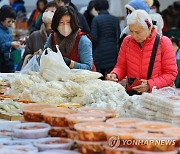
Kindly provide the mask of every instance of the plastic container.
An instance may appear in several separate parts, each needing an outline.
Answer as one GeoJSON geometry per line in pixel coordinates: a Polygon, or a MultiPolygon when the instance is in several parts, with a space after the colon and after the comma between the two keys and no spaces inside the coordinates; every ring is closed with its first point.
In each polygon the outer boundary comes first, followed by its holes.
{"type": "Polygon", "coordinates": [[[106,119],[113,118],[114,118],[118,115],[115,113],[115,111],[104,109],[93,108],[81,107],[83,108],[79,108],[79,113],[82,113],[93,114],[91,115],[96,114],[106,117],[106,119]]]}
{"type": "Polygon", "coordinates": [[[1,139],[0,143],[0,147],[1,146],[5,147],[3,146],[12,147],[16,146],[21,147],[25,147],[23,146],[27,147],[32,146],[32,143],[26,141],[22,141],[10,140],[6,140],[2,141],[1,139]]]}
{"type": "Polygon", "coordinates": [[[79,153],[74,151],[66,150],[46,150],[48,151],[39,152],[39,154],[81,154],[79,153]]]}
{"type": "Polygon", "coordinates": [[[173,128],[168,128],[163,130],[163,133],[166,134],[174,136],[178,137],[177,138],[175,145],[177,148],[180,148],[180,127],[171,127],[173,128]]]}
{"type": "Polygon", "coordinates": [[[177,154],[178,152],[179,151],[175,151],[163,152],[158,152],[146,151],[134,150],[134,153],[132,154],[177,154]]]}
{"type": "Polygon", "coordinates": [[[2,149],[0,149],[0,154],[34,154],[38,152],[38,149],[35,147],[31,146],[27,147],[18,146],[15,146],[11,147],[5,147],[2,149]]]}
{"type": "Polygon", "coordinates": [[[51,108],[47,109],[43,109],[41,113],[42,113],[44,121],[52,126],[61,127],[66,127],[68,126],[67,121],[65,118],[65,116],[69,114],[69,112],[65,110],[56,108],[51,108]]]}
{"type": "Polygon", "coordinates": [[[51,125],[44,123],[33,122],[29,123],[23,123],[15,125],[13,129],[14,131],[15,136],[19,138],[30,139],[36,139],[46,137],[48,136],[48,133],[51,127],[49,126],[51,125]]]}
{"type": "Polygon", "coordinates": [[[104,132],[105,129],[114,127],[113,125],[102,122],[88,122],[84,123],[80,123],[75,125],[75,129],[77,130],[78,134],[78,136],[79,140],[84,141],[106,141],[106,136],[104,132]]]}
{"type": "Polygon", "coordinates": [[[105,150],[105,154],[133,154],[134,150],[135,149],[129,148],[112,148],[114,147],[111,148],[110,146],[106,145],[104,145],[105,150]]]}
{"type": "Polygon", "coordinates": [[[133,144],[134,137],[132,136],[137,135],[144,133],[144,134],[147,133],[141,130],[130,128],[107,128],[109,129],[105,129],[105,131],[104,131],[106,135],[108,142],[110,145],[114,143],[112,142],[117,142],[116,147],[124,147],[133,148],[134,146],[134,142],[133,144]]]}
{"type": "Polygon", "coordinates": [[[148,134],[135,135],[134,138],[136,142],[136,146],[137,150],[147,151],[162,152],[174,151],[175,147],[175,142],[177,138],[178,137],[175,137],[163,134],[153,133],[146,133],[148,134]]]}
{"type": "Polygon", "coordinates": [[[180,154],[180,148],[175,148],[176,151],[177,149],[177,153],[180,154]]]}
{"type": "Polygon", "coordinates": [[[68,135],[68,133],[66,131],[67,127],[51,127],[50,132],[49,130],[49,135],[52,137],[67,137],[68,135]]]}
{"type": "Polygon", "coordinates": [[[150,133],[163,133],[163,129],[172,127],[172,124],[167,123],[163,122],[145,121],[147,122],[143,122],[137,123],[135,127],[138,129],[140,129],[146,131],[150,133]]]}
{"type": "Polygon", "coordinates": [[[35,143],[34,141],[34,145],[41,151],[52,150],[62,149],[65,150],[69,150],[72,146],[74,144],[73,140],[65,138],[53,137],[51,138],[46,138],[38,139],[35,143]]]}
{"type": "Polygon", "coordinates": [[[107,143],[105,142],[88,142],[76,140],[74,141],[77,143],[79,151],[80,152],[83,154],[102,154],[104,153],[104,149],[103,145],[107,143]]]}
{"type": "Polygon", "coordinates": [[[112,119],[108,119],[106,122],[106,123],[113,124],[117,127],[120,128],[135,128],[135,124],[139,123],[140,122],[145,121],[143,119],[135,118],[110,118],[112,119]]]}
{"type": "Polygon", "coordinates": [[[84,122],[97,121],[99,122],[100,120],[100,122],[105,121],[106,118],[103,116],[98,115],[86,114],[74,114],[72,115],[67,115],[66,118],[68,122],[68,125],[71,130],[75,130],[74,127],[75,124],[84,122]]]}
{"type": "Polygon", "coordinates": [[[58,105],[59,108],[71,108],[69,109],[73,108],[72,109],[80,108],[82,106],[80,104],[74,103],[66,103],[58,105]]]}
{"type": "Polygon", "coordinates": [[[12,130],[14,126],[15,125],[21,122],[17,121],[0,121],[0,138],[5,137],[9,137],[7,136],[11,137],[13,134],[13,130],[12,130]]]}
{"type": "Polygon", "coordinates": [[[49,104],[45,104],[37,103],[36,104],[32,104],[24,105],[22,109],[24,118],[26,121],[33,122],[41,122],[43,120],[43,116],[41,115],[41,111],[46,108],[55,108],[55,106],[49,104]]]}
{"type": "Polygon", "coordinates": [[[69,113],[70,114],[77,114],[78,113],[77,109],[71,108],[73,109],[69,108],[66,108],[58,107],[58,109],[62,109],[60,110],[65,111],[69,113]]]}
{"type": "Polygon", "coordinates": [[[68,138],[73,139],[73,140],[78,138],[77,131],[72,130],[68,129],[66,129],[67,135],[68,133],[68,138]]]}

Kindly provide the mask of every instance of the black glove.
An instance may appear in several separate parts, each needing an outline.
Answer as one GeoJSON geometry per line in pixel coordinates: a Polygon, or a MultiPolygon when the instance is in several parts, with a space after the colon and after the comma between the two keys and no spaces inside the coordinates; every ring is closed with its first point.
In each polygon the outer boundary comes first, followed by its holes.
{"type": "Polygon", "coordinates": [[[63,57],[63,58],[65,62],[68,67],[70,66],[71,60],[69,58],[63,57]]]}

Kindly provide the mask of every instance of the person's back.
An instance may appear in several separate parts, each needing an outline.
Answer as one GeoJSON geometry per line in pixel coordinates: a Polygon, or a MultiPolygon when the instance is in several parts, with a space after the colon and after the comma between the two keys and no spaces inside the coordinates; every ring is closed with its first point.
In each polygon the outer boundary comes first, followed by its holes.
{"type": "MultiPolygon", "coordinates": [[[[109,14],[107,10],[108,8],[107,6],[106,9],[102,9],[102,10],[96,7],[97,6],[96,3],[97,1],[95,1],[95,9],[97,10],[101,10],[99,13],[99,15],[93,19],[91,29],[91,34],[90,32],[92,39],[94,52],[93,54],[94,60],[97,70],[98,71],[102,73],[105,76],[106,73],[109,73],[116,63],[116,61],[118,54],[119,49],[118,42],[120,31],[119,22],[118,18],[115,17],[109,14]]],[[[109,6],[107,1],[103,0],[102,1],[98,1],[98,4],[100,4],[100,7],[103,7],[103,4],[100,3],[103,2],[101,3],[107,2],[108,7],[109,6]]]]}
{"type": "Polygon", "coordinates": [[[163,33],[166,35],[167,35],[170,29],[173,28],[180,28],[180,2],[178,1],[176,2],[174,2],[173,5],[169,6],[168,7],[168,8],[163,11],[162,10],[162,15],[165,25],[163,29],[163,33]]]}
{"type": "Polygon", "coordinates": [[[91,0],[88,5],[87,10],[85,10],[85,12],[83,14],[85,17],[90,28],[91,28],[91,24],[94,17],[97,16],[98,16],[98,12],[95,10],[94,5],[94,0],[91,0]]]}

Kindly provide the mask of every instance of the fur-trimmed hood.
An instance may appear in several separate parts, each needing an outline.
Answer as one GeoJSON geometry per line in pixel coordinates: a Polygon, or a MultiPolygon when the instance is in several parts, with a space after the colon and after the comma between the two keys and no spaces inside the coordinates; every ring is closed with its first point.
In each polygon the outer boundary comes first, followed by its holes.
{"type": "Polygon", "coordinates": [[[150,13],[150,8],[152,5],[153,4],[153,0],[131,0],[128,5],[127,3],[125,6],[125,8],[127,8],[132,11],[140,9],[144,10],[148,13],[150,13]]]}

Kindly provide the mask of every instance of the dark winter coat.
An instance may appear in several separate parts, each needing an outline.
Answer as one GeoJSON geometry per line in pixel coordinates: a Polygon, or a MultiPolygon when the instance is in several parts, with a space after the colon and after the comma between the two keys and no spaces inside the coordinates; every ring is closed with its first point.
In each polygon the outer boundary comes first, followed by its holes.
{"type": "Polygon", "coordinates": [[[12,57],[11,50],[12,46],[11,44],[13,40],[12,33],[12,31],[8,28],[4,27],[0,22],[0,72],[3,73],[10,73],[14,72],[14,63],[12,57]]]}
{"type": "Polygon", "coordinates": [[[115,66],[118,54],[119,48],[118,42],[120,33],[119,21],[118,18],[115,17],[109,14],[108,11],[101,11],[97,17],[94,17],[93,21],[92,22],[90,36],[91,34],[93,45],[93,56],[95,65],[97,69],[97,70],[102,69],[112,68],[115,66]]]}

